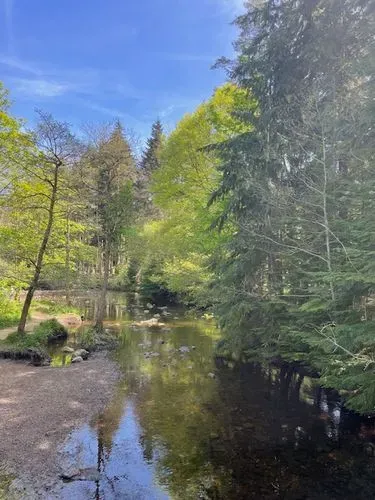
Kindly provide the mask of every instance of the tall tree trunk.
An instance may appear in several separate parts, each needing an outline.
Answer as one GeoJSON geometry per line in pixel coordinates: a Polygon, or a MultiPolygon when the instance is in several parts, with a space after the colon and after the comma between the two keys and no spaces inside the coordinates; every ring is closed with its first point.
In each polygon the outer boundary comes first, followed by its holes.
{"type": "Polygon", "coordinates": [[[71,305],[71,293],[70,286],[71,288],[70,277],[70,255],[71,251],[70,244],[70,215],[68,211],[66,221],[65,249],[65,281],[66,301],[69,306],[71,305]]]}
{"type": "Polygon", "coordinates": [[[110,249],[107,235],[104,243],[103,260],[103,277],[101,290],[97,309],[95,327],[98,331],[103,329],[103,323],[105,315],[106,307],[106,298],[107,294],[109,277],[110,263],[110,249]]]}
{"type": "Polygon", "coordinates": [[[327,203],[327,197],[328,175],[327,169],[326,148],[324,130],[322,131],[323,163],[324,179],[323,196],[323,213],[325,233],[325,241],[326,251],[327,267],[329,275],[329,281],[331,297],[333,302],[335,302],[335,293],[332,275],[331,245],[330,240],[330,234],[328,214],[327,203]]]}
{"type": "Polygon", "coordinates": [[[38,286],[44,258],[52,228],[54,216],[54,210],[56,202],[58,182],[58,176],[60,164],[56,164],[55,168],[49,207],[48,212],[48,221],[41,244],[39,249],[33,277],[27,292],[17,330],[19,334],[24,334],[27,318],[34,294],[38,286]]]}

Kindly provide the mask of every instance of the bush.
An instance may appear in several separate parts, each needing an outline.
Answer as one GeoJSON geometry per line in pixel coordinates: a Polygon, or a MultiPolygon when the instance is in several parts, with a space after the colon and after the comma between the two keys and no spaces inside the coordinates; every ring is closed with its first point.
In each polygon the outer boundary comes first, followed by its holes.
{"type": "Polygon", "coordinates": [[[21,313],[21,304],[15,300],[11,300],[4,295],[0,293],[0,328],[4,328],[15,325],[18,321],[21,313]]]}
{"type": "Polygon", "coordinates": [[[32,334],[22,335],[17,332],[10,334],[5,341],[6,344],[17,346],[17,348],[24,348],[45,347],[50,343],[67,339],[68,333],[64,326],[59,323],[56,319],[51,319],[41,323],[37,326],[32,334]]]}

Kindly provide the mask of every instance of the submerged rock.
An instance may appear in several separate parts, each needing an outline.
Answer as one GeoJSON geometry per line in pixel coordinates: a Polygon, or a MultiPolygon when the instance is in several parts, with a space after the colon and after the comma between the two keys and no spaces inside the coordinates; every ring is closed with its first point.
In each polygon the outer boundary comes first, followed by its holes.
{"type": "Polygon", "coordinates": [[[64,481],[68,482],[73,481],[100,481],[100,474],[96,468],[92,467],[93,468],[77,469],[70,469],[60,474],[60,478],[64,481]]]}

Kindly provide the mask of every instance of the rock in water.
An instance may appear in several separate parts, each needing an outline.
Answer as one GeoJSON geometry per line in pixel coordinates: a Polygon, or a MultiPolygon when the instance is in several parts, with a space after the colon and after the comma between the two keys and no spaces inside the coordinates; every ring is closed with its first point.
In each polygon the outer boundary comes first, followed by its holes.
{"type": "Polygon", "coordinates": [[[64,472],[60,474],[60,478],[64,481],[68,482],[73,481],[100,481],[100,474],[96,468],[87,468],[85,469],[71,469],[64,472]]]}
{"type": "Polygon", "coordinates": [[[80,356],[75,356],[77,357],[73,357],[71,361],[71,363],[76,363],[84,361],[82,360],[84,359],[80,356]]]}
{"type": "Polygon", "coordinates": [[[68,346],[64,346],[62,349],[62,352],[65,353],[73,353],[74,351],[74,349],[68,346]]]}
{"type": "Polygon", "coordinates": [[[158,318],[152,318],[149,320],[144,320],[139,322],[135,322],[130,326],[135,327],[144,327],[157,328],[161,328],[165,326],[165,324],[163,323],[159,323],[158,318]]]}

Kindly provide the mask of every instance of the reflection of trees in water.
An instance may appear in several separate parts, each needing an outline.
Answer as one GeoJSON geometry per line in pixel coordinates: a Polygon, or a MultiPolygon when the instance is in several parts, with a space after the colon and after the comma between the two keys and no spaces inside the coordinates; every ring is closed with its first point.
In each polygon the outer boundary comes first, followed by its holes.
{"type": "MultiPolygon", "coordinates": [[[[122,343],[118,356],[125,378],[111,404],[101,417],[97,426],[98,448],[98,467],[110,488],[110,479],[106,475],[106,467],[111,458],[113,440],[125,410],[126,399],[130,396],[135,402],[135,412],[143,430],[140,440],[145,462],[155,464],[159,482],[168,488],[171,497],[189,499],[299,499],[374,498],[375,486],[370,472],[371,464],[357,435],[364,439],[375,439],[373,426],[361,426],[361,421],[342,409],[334,393],[321,389],[308,378],[288,367],[266,369],[256,365],[244,365],[230,369],[226,366],[218,366],[216,380],[209,379],[208,374],[212,370],[212,338],[197,326],[187,325],[163,336],[158,333],[123,331],[121,335],[122,343]],[[169,347],[177,348],[183,344],[197,346],[197,350],[190,355],[168,354],[169,347]],[[161,352],[160,358],[145,359],[143,350],[161,352]],[[151,342],[147,348],[143,349],[137,344],[151,342]],[[167,340],[167,345],[160,345],[160,339],[167,340]]],[[[113,317],[118,314],[116,307],[108,312],[113,317]]],[[[101,489],[97,484],[97,499],[101,489]]]]}
{"type": "Polygon", "coordinates": [[[143,394],[138,407],[139,417],[145,430],[143,442],[148,460],[160,442],[164,450],[158,465],[158,474],[161,482],[169,488],[170,493],[178,498],[246,499],[251,498],[275,499],[280,498],[293,499],[308,498],[325,499],[374,497],[375,483],[369,480],[368,458],[359,450],[353,461],[354,436],[352,441],[347,440],[348,446],[340,446],[339,438],[353,416],[341,410],[335,395],[319,388],[303,376],[288,368],[264,370],[261,366],[247,365],[231,370],[224,367],[220,369],[218,381],[205,380],[197,383],[194,371],[187,369],[183,361],[178,370],[178,376],[153,373],[153,382],[143,394]]]}

